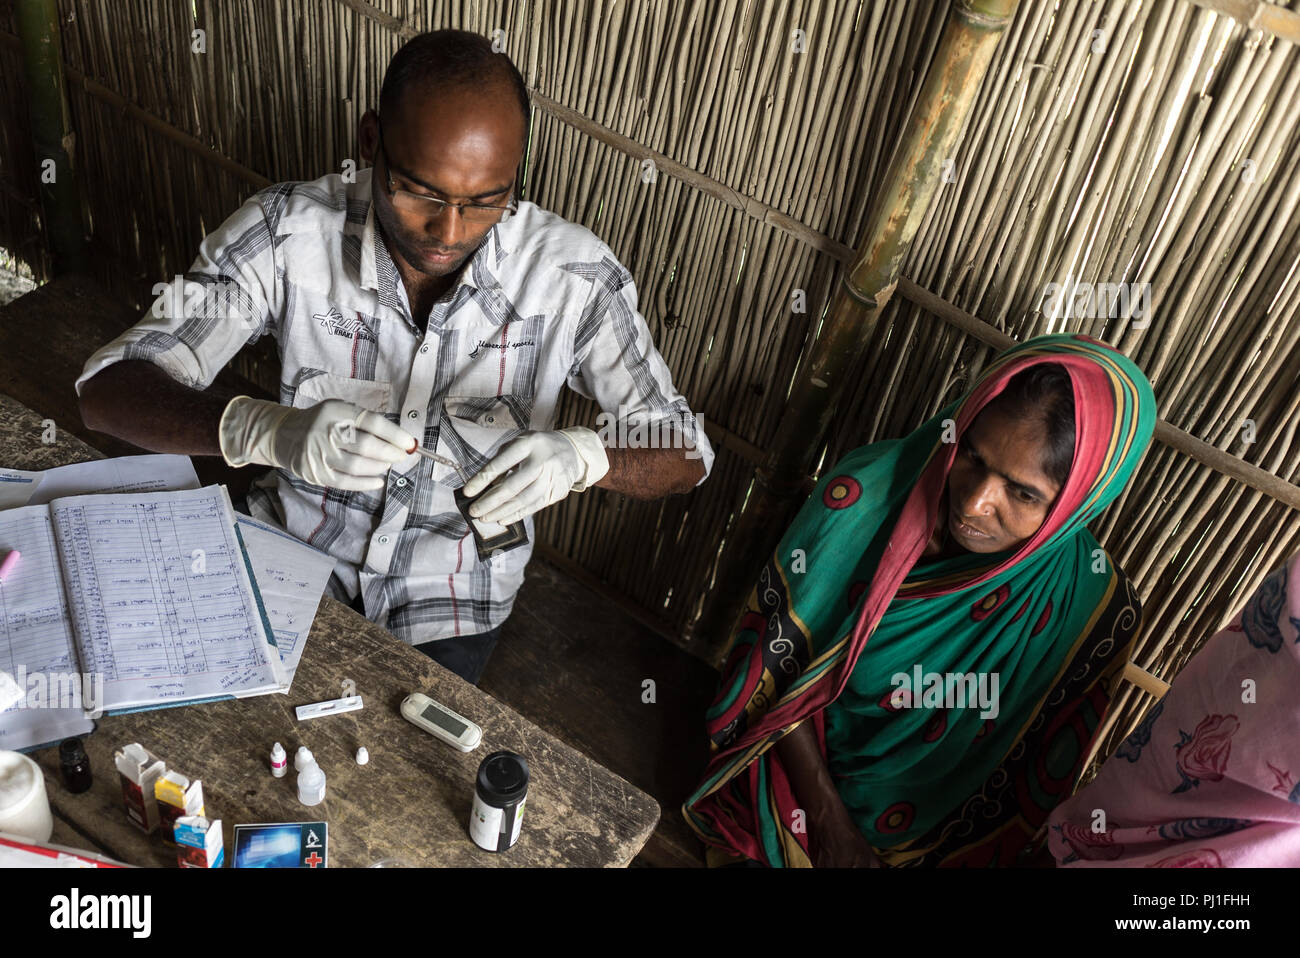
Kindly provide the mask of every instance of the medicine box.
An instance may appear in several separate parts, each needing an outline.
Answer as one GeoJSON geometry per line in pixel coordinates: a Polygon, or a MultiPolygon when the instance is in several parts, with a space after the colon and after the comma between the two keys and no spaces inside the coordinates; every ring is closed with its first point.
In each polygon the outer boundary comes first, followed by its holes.
{"type": "Polygon", "coordinates": [[[178,864],[184,868],[217,868],[222,866],[224,858],[222,820],[210,820],[201,816],[182,816],[176,819],[174,830],[174,839],[177,846],[178,864]]]}
{"type": "Polygon", "coordinates": [[[163,839],[170,844],[174,842],[174,828],[176,820],[183,816],[202,816],[205,812],[202,792],[201,781],[196,779],[192,781],[186,776],[174,770],[169,770],[156,780],[154,789],[161,820],[163,839]]]}
{"type": "Polygon", "coordinates": [[[155,794],[155,783],[166,771],[165,762],[139,744],[133,743],[116,751],[114,757],[116,766],[120,774],[124,806],[129,820],[148,835],[159,825],[160,815],[155,794]]]}

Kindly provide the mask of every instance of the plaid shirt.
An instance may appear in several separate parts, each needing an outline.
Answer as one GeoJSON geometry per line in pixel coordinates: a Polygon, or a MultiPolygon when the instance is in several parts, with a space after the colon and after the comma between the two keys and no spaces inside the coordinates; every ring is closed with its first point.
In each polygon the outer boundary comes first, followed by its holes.
{"type": "MultiPolygon", "coordinates": [[[[715,455],[648,334],[630,274],[594,234],[528,202],[491,229],[447,293],[433,306],[424,331],[413,321],[402,281],[375,223],[369,169],[348,183],[338,173],[310,182],[280,183],[260,191],[203,240],[181,299],[179,282],[171,285],[139,323],[89,358],[75,388],[105,367],[120,360],[149,360],[192,388],[205,389],[240,349],[267,333],[275,337],[281,361],[280,402],[302,408],[336,397],[378,411],[473,476],[504,443],[526,430],[551,430],[564,383],[625,423],[680,423],[709,473],[715,455]]],[[[330,593],[349,602],[361,591],[367,616],[409,643],[484,632],[501,624],[510,612],[535,540],[532,517],[525,519],[530,544],[481,561],[452,493],[462,482],[453,469],[414,455],[392,467],[385,490],[350,492],[313,485],[276,468],[257,480],[249,494],[249,510],[336,558],[330,593]]]]}

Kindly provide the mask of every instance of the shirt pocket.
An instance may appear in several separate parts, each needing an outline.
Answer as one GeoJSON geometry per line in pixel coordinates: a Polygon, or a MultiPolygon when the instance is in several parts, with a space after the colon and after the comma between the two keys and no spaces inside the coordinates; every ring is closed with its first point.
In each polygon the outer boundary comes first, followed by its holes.
{"type": "Polygon", "coordinates": [[[393,391],[391,382],[353,379],[328,373],[321,373],[301,381],[295,393],[293,403],[294,408],[306,408],[328,399],[340,399],[353,403],[362,408],[383,414],[390,411],[393,391]]]}
{"type": "Polygon", "coordinates": [[[433,479],[456,489],[474,475],[509,442],[527,430],[528,423],[521,400],[513,395],[483,396],[447,396],[444,402],[438,435],[437,450],[439,455],[457,464],[461,471],[441,463],[434,462],[433,479]]]}

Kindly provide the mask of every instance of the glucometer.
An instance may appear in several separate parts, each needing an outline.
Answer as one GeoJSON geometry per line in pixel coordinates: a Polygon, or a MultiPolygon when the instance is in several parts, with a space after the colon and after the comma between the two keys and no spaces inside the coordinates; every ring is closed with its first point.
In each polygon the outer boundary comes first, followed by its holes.
{"type": "Polygon", "coordinates": [[[400,709],[402,716],[408,721],[463,752],[473,751],[480,743],[483,734],[480,727],[444,706],[423,693],[413,692],[403,700],[400,709]]]}

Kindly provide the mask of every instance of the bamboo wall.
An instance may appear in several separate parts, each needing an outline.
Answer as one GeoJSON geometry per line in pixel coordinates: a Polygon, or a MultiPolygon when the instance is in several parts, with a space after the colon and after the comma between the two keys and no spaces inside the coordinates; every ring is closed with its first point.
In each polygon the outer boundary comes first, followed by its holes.
{"type": "MultiPolygon", "coordinates": [[[[1064,330],[1084,332],[1116,345],[1134,358],[1152,381],[1162,419],[1293,483],[1300,474],[1300,382],[1297,378],[1300,298],[1300,175],[1300,65],[1296,48],[1181,0],[1157,2],[1042,5],[1023,3],[997,52],[954,159],[955,178],[931,206],[902,272],[916,283],[1019,339],[1064,330]],[[1055,318],[1040,310],[1046,283],[1150,282],[1154,301],[1149,325],[1055,318]],[[1104,30],[1104,53],[1093,56],[1097,29],[1104,30]]],[[[1136,663],[1168,680],[1268,574],[1300,547],[1300,520],[1295,511],[1154,441],[1131,485],[1092,529],[1140,589],[1145,610],[1136,663]]],[[[964,390],[994,353],[909,303],[901,303],[875,332],[849,410],[862,411],[861,421],[845,416],[826,456],[830,462],[849,448],[911,429],[964,390]]],[[[1153,700],[1129,686],[1113,714],[1106,756],[1153,700]]]]}
{"type": "MultiPolygon", "coordinates": [[[[537,108],[525,180],[525,196],[597,231],[632,270],[655,341],[720,450],[711,479],[691,495],[645,505],[596,489],[548,511],[537,527],[549,544],[688,646],[735,500],[776,427],[791,380],[900,132],[949,10],[942,0],[865,4],[834,0],[440,2],[416,0],[196,0],[60,0],[79,161],[101,279],[143,310],[151,284],[188,267],[199,238],[264,182],[318,177],[356,156],[355,130],[405,32],[455,26],[491,35],[496,29],[542,105],[554,101],[639,144],[631,156],[537,108]],[[652,185],[641,178],[645,150],[668,159],[652,185]],[[194,27],[206,30],[207,53],[190,52],[194,27]],[[792,311],[793,290],[805,290],[807,312],[792,311]],[[793,31],[803,30],[807,48],[796,53],[793,31]]],[[[1300,241],[1296,168],[1300,160],[1300,77],[1294,47],[1185,0],[1098,0],[1050,4],[1025,0],[999,45],[944,184],[902,269],[906,277],[1018,338],[1065,329],[1087,332],[1124,348],[1151,375],[1164,419],[1293,483],[1300,468],[1296,352],[1300,241]],[[1155,306],[1150,327],[1052,318],[1039,309],[1045,283],[1150,281],[1155,306]],[[1255,421],[1255,442],[1242,442],[1241,420],[1255,421]]],[[[1094,529],[1140,588],[1147,611],[1137,662],[1167,679],[1281,559],[1300,547],[1296,512],[1156,443],[1134,483],[1094,529]]],[[[992,352],[898,295],[883,316],[827,446],[827,464],[854,446],[909,431],[966,387],[992,352]]],[[[29,250],[33,174],[7,0],[0,0],[0,162],[14,190],[0,190],[0,246],[29,250]]],[[[561,407],[562,423],[593,423],[596,407],[570,394],[561,407]]],[[[1150,698],[1126,692],[1113,734],[1127,729],[1150,698]]],[[[274,380],[265,351],[245,362],[245,371],[274,380]]]]}

